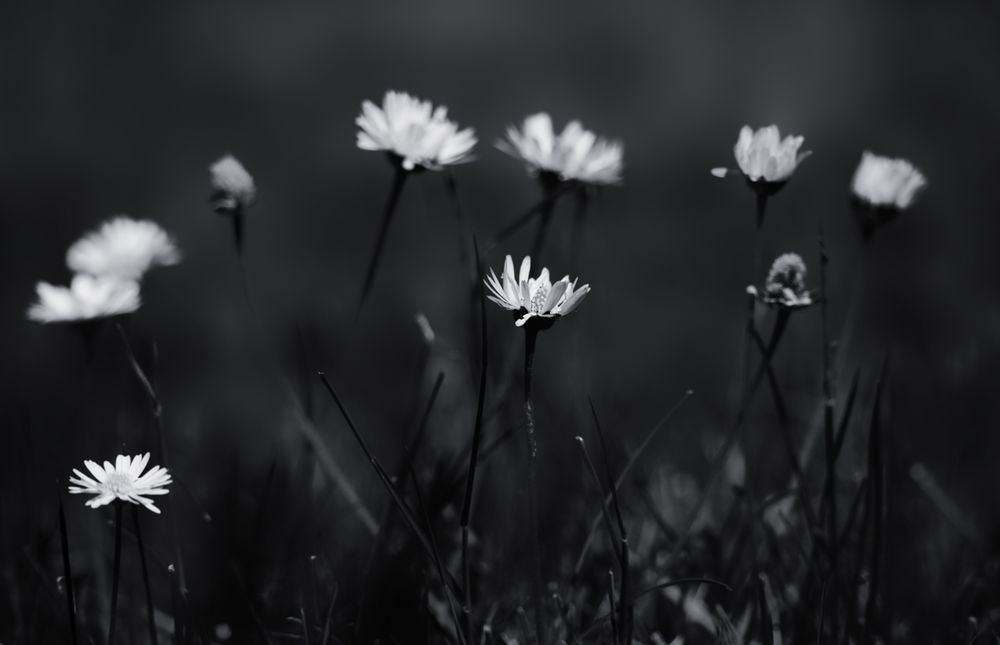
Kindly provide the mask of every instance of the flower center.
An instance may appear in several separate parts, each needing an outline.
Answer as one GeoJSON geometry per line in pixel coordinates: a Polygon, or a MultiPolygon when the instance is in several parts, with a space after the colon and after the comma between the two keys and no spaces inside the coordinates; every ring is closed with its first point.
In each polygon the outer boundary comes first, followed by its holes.
{"type": "Polygon", "coordinates": [[[538,314],[542,313],[550,290],[549,286],[541,283],[537,288],[535,293],[530,300],[528,309],[530,313],[538,314]]]}
{"type": "Polygon", "coordinates": [[[105,487],[112,492],[117,494],[133,489],[133,483],[131,479],[127,474],[115,472],[108,476],[104,483],[105,487]]]}

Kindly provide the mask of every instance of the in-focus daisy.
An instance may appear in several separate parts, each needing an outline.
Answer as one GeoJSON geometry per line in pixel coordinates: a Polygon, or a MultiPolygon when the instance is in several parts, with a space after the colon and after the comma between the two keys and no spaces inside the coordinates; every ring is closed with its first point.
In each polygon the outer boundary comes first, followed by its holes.
{"type": "Polygon", "coordinates": [[[41,281],[36,286],[38,302],[30,306],[27,313],[29,319],[44,323],[63,322],[71,323],[89,321],[134,312],[141,305],[139,284],[132,280],[122,280],[114,277],[77,274],[72,281],[70,287],[56,286],[41,281]]]}
{"type": "MultiPolygon", "coordinates": [[[[812,153],[806,151],[800,152],[804,140],[802,136],[786,136],[783,140],[776,124],[755,130],[744,125],[739,134],[738,140],[734,147],[734,153],[738,166],[738,170],[753,186],[762,187],[766,184],[778,184],[771,189],[776,189],[790,178],[800,163],[812,153]]],[[[714,168],[711,173],[718,177],[724,177],[735,171],[725,168],[714,168]]]]}
{"type": "Polygon", "coordinates": [[[895,159],[876,155],[866,150],[852,179],[852,193],[864,206],[879,209],[905,210],[912,204],[918,192],[926,186],[926,180],[923,174],[908,161],[903,159],[895,159]]]}
{"type": "Polygon", "coordinates": [[[518,327],[524,326],[530,320],[535,319],[539,328],[546,328],[554,323],[556,318],[572,313],[590,291],[589,284],[576,288],[577,280],[570,281],[568,275],[555,282],[551,282],[548,268],[543,268],[537,278],[530,278],[531,260],[530,256],[524,258],[520,266],[519,273],[515,276],[512,257],[507,254],[502,274],[499,279],[492,269],[489,277],[484,281],[490,292],[489,299],[500,306],[515,313],[518,317],[515,323],[518,327]]]}
{"type": "Polygon", "coordinates": [[[502,151],[524,162],[529,172],[543,180],[576,181],[586,184],[599,185],[617,184],[622,181],[623,161],[623,143],[597,137],[594,133],[583,128],[579,121],[570,121],[559,135],[555,134],[551,118],[546,112],[527,116],[520,129],[513,125],[508,127],[506,139],[498,141],[496,145],[502,151]]]}
{"type": "Polygon", "coordinates": [[[256,187],[252,177],[241,163],[233,155],[226,155],[215,162],[209,167],[212,189],[211,202],[215,211],[220,214],[231,215],[242,213],[254,202],[256,195],[256,187]]]}
{"type": "Polygon", "coordinates": [[[89,494],[94,496],[85,503],[88,507],[97,508],[116,500],[124,501],[143,506],[158,515],[160,511],[154,504],[151,496],[165,495],[169,492],[166,487],[173,481],[166,468],[158,466],[153,467],[143,474],[150,457],[149,453],[131,457],[118,454],[114,465],[107,461],[101,466],[90,460],[83,462],[92,477],[85,475],[78,469],[72,470],[75,476],[70,478],[69,492],[76,494],[89,494]]]}
{"type": "Polygon", "coordinates": [[[147,270],[155,266],[167,266],[177,264],[182,257],[173,239],[155,222],[148,220],[137,220],[124,216],[118,216],[105,222],[95,231],[88,233],[69,248],[66,257],[67,266],[75,272],[96,276],[117,278],[121,280],[139,281],[147,270]]]}
{"type": "Polygon", "coordinates": [[[447,108],[443,106],[434,108],[429,101],[422,101],[403,92],[387,91],[381,108],[369,101],[363,101],[362,112],[356,119],[356,124],[361,128],[357,135],[357,146],[364,150],[388,152],[394,164],[407,171],[418,169],[440,170],[446,166],[471,161],[471,152],[477,141],[472,128],[460,130],[457,124],[447,119],[447,108]]]}
{"type": "Polygon", "coordinates": [[[807,307],[813,304],[812,296],[805,286],[806,270],[805,264],[800,255],[793,253],[785,253],[774,260],[769,272],[762,292],[753,286],[747,286],[747,292],[755,296],[762,302],[769,305],[790,309],[807,307]]]}

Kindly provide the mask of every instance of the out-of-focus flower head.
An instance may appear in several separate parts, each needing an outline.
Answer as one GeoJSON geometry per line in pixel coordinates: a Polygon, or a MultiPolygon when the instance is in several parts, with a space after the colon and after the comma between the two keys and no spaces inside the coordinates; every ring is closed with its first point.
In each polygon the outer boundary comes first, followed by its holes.
{"type": "MultiPolygon", "coordinates": [[[[755,130],[743,125],[733,151],[741,174],[757,189],[770,185],[772,192],[789,180],[800,163],[812,153],[807,151],[799,152],[804,140],[802,136],[786,136],[783,140],[776,124],[755,130]]],[[[711,173],[718,177],[724,177],[732,171],[726,168],[714,168],[711,173]]]]}
{"type": "Polygon", "coordinates": [[[241,163],[233,155],[226,155],[215,162],[209,167],[212,192],[210,199],[213,208],[217,213],[225,215],[243,214],[247,208],[254,202],[256,195],[256,188],[253,178],[241,163]]]}
{"type": "Polygon", "coordinates": [[[522,160],[530,173],[545,179],[553,178],[559,181],[576,181],[584,184],[607,185],[620,183],[622,179],[624,146],[621,142],[606,140],[583,128],[579,121],[570,121],[559,135],[555,134],[551,118],[546,112],[527,116],[520,129],[513,125],[508,127],[505,139],[498,141],[496,145],[502,151],[515,158],[522,160]]]}
{"type": "Polygon", "coordinates": [[[813,304],[813,300],[805,285],[806,271],[805,264],[800,255],[793,253],[785,253],[775,259],[770,269],[762,292],[753,286],[747,286],[747,292],[755,296],[762,302],[769,305],[792,309],[807,307],[813,304]]]}
{"type": "Polygon", "coordinates": [[[123,280],[116,277],[77,274],[72,281],[70,287],[55,286],[45,282],[39,282],[36,287],[38,302],[30,306],[27,313],[29,319],[44,323],[62,322],[67,323],[85,322],[133,312],[141,305],[139,284],[133,280],[123,280]]]}
{"type": "Polygon", "coordinates": [[[866,150],[853,177],[852,190],[854,197],[868,207],[904,210],[910,207],[919,191],[925,187],[927,182],[923,174],[908,161],[903,159],[895,159],[876,155],[866,150]]]}
{"type": "Polygon", "coordinates": [[[543,268],[537,278],[530,278],[531,258],[526,256],[521,263],[519,272],[515,275],[512,257],[507,254],[502,274],[499,279],[492,269],[488,278],[484,281],[490,292],[489,299],[505,309],[514,312],[517,317],[515,325],[519,327],[523,326],[533,319],[540,330],[552,325],[556,318],[572,313],[590,291],[589,285],[576,286],[577,280],[570,281],[568,275],[555,282],[551,282],[548,268],[543,268]]]}
{"type": "Polygon", "coordinates": [[[394,163],[408,171],[419,169],[440,170],[446,166],[472,161],[471,152],[477,141],[472,127],[460,131],[456,123],[447,119],[447,108],[443,106],[434,108],[429,101],[422,101],[404,92],[387,91],[381,108],[367,100],[362,103],[362,112],[355,120],[360,129],[357,135],[357,146],[364,150],[387,152],[394,163]]]}
{"type": "Polygon", "coordinates": [[[89,494],[94,496],[85,503],[88,507],[97,508],[117,500],[125,501],[142,506],[155,513],[160,513],[150,496],[165,495],[169,492],[166,487],[173,481],[166,468],[155,466],[143,474],[150,457],[149,453],[132,457],[118,454],[114,465],[107,461],[101,466],[87,459],[84,464],[92,477],[85,475],[78,469],[73,470],[74,476],[69,478],[70,483],[69,492],[75,494],[89,494]]]}
{"type": "Polygon", "coordinates": [[[173,239],[155,222],[148,220],[135,220],[125,216],[118,216],[105,222],[95,231],[88,233],[69,248],[66,257],[67,266],[74,272],[103,277],[111,277],[126,281],[139,281],[147,270],[155,266],[167,266],[179,263],[181,255],[173,239]]]}

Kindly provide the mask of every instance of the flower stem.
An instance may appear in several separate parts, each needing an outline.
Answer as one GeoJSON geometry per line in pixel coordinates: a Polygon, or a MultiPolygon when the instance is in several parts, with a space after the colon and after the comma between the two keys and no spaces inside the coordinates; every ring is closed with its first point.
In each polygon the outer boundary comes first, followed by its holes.
{"type": "Polygon", "coordinates": [[[68,617],[71,635],[71,641],[73,645],[76,645],[78,641],[76,619],[76,615],[71,565],[69,551],[69,546],[68,533],[62,497],[62,488],[60,487],[58,491],[59,510],[58,508],[65,585],[66,591],[68,617]]]}
{"type": "Polygon", "coordinates": [[[541,568],[542,566],[538,499],[537,462],[538,448],[532,399],[532,371],[538,330],[530,325],[525,326],[524,401],[528,447],[529,468],[528,479],[529,495],[528,504],[529,520],[534,564],[532,593],[535,606],[535,624],[537,643],[541,645],[545,644],[542,611],[542,593],[543,585],[541,568]]]}
{"type": "Polygon", "coordinates": [[[394,214],[407,177],[409,173],[400,166],[397,165],[389,193],[383,212],[382,218],[374,249],[366,273],[358,307],[359,314],[371,290],[387,236],[390,223],[394,214]]]}
{"type": "Polygon", "coordinates": [[[113,565],[112,586],[108,640],[108,645],[113,645],[115,641],[116,620],[121,560],[122,526],[122,515],[123,509],[121,500],[115,500],[114,504],[115,514],[115,535],[113,565]]]}
{"type": "Polygon", "coordinates": [[[543,203],[539,224],[531,249],[530,257],[538,259],[540,257],[547,235],[555,209],[556,200],[551,198],[556,189],[548,186],[543,187],[545,197],[543,203]]]}
{"type": "Polygon", "coordinates": [[[158,642],[155,621],[155,612],[145,551],[144,542],[142,536],[138,512],[138,506],[132,506],[132,517],[140,559],[141,569],[146,597],[150,639],[151,645],[157,645],[158,642]]]}
{"type": "Polygon", "coordinates": [[[584,233],[587,211],[589,202],[585,187],[581,185],[575,192],[575,204],[572,235],[570,266],[571,270],[576,270],[579,265],[579,261],[582,251],[584,233]]]}

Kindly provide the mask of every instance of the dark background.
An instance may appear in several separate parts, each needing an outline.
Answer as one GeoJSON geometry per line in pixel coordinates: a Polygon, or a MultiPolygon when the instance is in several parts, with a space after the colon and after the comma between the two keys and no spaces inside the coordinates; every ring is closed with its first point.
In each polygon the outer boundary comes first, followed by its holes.
{"type": "MultiPolygon", "coordinates": [[[[112,330],[100,335],[92,362],[71,330],[25,320],[36,280],[67,283],[64,250],[80,235],[116,213],[154,219],[176,237],[185,262],[149,275],[144,306],[127,324],[142,357],[158,342],[159,374],[175,473],[207,501],[228,482],[260,482],[271,459],[293,464],[300,440],[280,384],[286,376],[302,399],[313,369],[326,369],[382,455],[395,455],[437,365],[447,369],[446,395],[428,442],[430,454],[450,454],[468,438],[474,368],[465,363],[470,327],[454,209],[440,174],[418,175],[406,187],[372,297],[357,323],[353,311],[391,174],[383,159],[353,145],[360,102],[396,88],[448,106],[451,118],[478,132],[477,161],[454,171],[465,213],[482,240],[537,200],[537,188],[520,165],[493,148],[507,125],[541,109],[625,142],[625,182],[592,200],[579,267],[569,267],[569,204],[558,211],[546,262],[559,276],[570,270],[594,290],[575,315],[541,338],[536,366],[543,445],[554,481],[578,466],[568,438],[580,431],[590,395],[614,431],[618,455],[689,387],[696,395],[648,460],[698,474],[704,467],[701,438],[722,428],[736,402],[744,288],[753,277],[753,200],[740,181],[711,178],[710,167],[733,164],[732,149],[740,126],[777,124],[814,152],[771,205],[763,236],[765,258],[797,250],[814,270],[818,224],[825,225],[831,257],[829,294],[832,328],[839,329],[854,298],[858,325],[843,359],[842,381],[858,366],[867,401],[879,362],[890,352],[892,443],[901,525],[947,533],[940,516],[905,475],[912,462],[924,463],[988,542],[997,531],[1000,490],[995,382],[1000,371],[1000,306],[997,255],[1000,11],[996,3],[787,3],[600,3],[142,4],[33,3],[0,8],[0,307],[0,453],[8,502],[28,490],[36,504],[3,515],[9,545],[52,527],[54,482],[87,458],[152,449],[146,409],[112,330]],[[848,183],[863,150],[911,159],[930,180],[918,203],[863,251],[849,211],[848,183]],[[256,177],[260,197],[249,214],[246,268],[256,315],[247,307],[228,225],[208,207],[208,164],[231,151],[256,177]],[[455,351],[420,375],[421,339],[413,318],[420,311],[455,351]]],[[[798,314],[775,362],[804,439],[819,400],[819,313],[798,314]]],[[[380,499],[371,471],[325,400],[317,412],[327,444],[367,498],[380,499]]],[[[503,357],[519,350],[520,333],[491,305],[489,315],[493,388],[515,373],[499,374],[503,357]]],[[[525,254],[530,232],[491,252],[487,261],[499,270],[504,253],[525,254]]],[[[758,451],[779,450],[761,405],[758,451]]],[[[862,466],[860,460],[844,460],[845,479],[862,466]]],[[[345,536],[357,534],[348,513],[342,521],[345,536]]]]}

